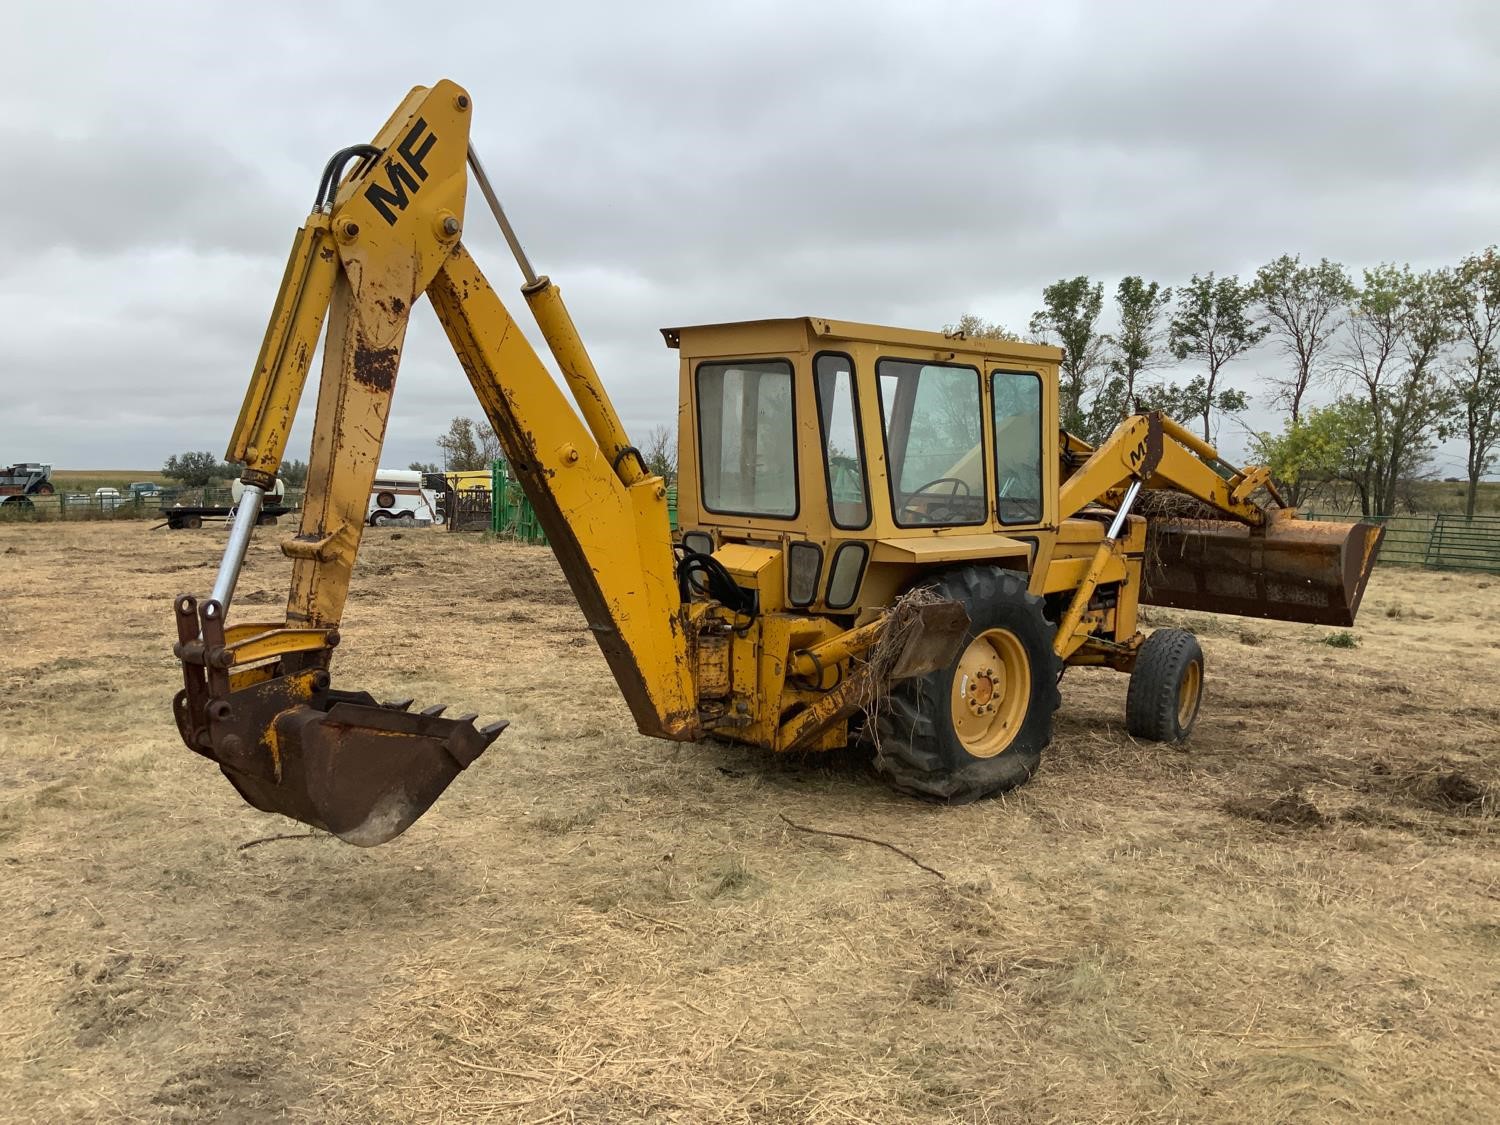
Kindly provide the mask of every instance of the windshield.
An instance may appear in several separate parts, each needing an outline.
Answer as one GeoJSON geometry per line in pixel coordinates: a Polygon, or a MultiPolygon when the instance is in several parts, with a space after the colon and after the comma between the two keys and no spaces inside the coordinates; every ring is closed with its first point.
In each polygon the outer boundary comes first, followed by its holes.
{"type": "Polygon", "coordinates": [[[982,418],[979,373],[974,367],[885,359],[876,364],[895,522],[902,526],[979,524],[986,519],[985,461],[981,441],[982,418]]]}

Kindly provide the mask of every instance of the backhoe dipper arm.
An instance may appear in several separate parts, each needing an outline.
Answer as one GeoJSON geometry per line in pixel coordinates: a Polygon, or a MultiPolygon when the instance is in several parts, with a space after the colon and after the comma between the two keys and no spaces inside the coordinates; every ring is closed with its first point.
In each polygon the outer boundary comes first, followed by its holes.
{"type": "MultiPolygon", "coordinates": [[[[444,720],[441,707],[413,714],[405,704],[379,705],[366,693],[331,690],[328,671],[377,468],[411,306],[426,292],[560,560],[564,573],[643,733],[687,739],[699,734],[689,647],[683,631],[663,481],[647,473],[628,442],[554,286],[534,276],[505,224],[528,280],[525,292],[585,414],[584,425],[460,242],[468,172],[470,98],[456,83],[414,88],[370,144],[341,151],[328,164],[308,222],[299,232],[227,456],[243,464],[246,494],[210,599],[178,598],[175,606],[185,686],[173,706],[185,743],[216,761],[250,804],[327,828],[355,844],[378,844],[406,829],[505,726],[475,729],[471,716],[444,720]],[[305,497],[298,532],[281,544],[294,566],[285,622],[225,623],[262,490],[273,482],[326,314],[327,333],[305,497]]],[[[604,685],[579,681],[575,699],[586,708],[604,685]]],[[[504,222],[476,158],[476,177],[504,222]]]]}

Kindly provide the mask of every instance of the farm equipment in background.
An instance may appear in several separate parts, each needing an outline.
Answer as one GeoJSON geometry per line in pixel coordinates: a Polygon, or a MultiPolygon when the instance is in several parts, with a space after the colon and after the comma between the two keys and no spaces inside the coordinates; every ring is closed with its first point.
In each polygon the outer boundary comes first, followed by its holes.
{"type": "Polygon", "coordinates": [[[0,506],[9,506],[30,509],[33,505],[32,496],[53,496],[56,490],[51,478],[52,466],[39,463],[18,463],[0,470],[0,506]]]}
{"type": "MultiPolygon", "coordinates": [[[[1129,673],[1126,726],[1142,739],[1182,739],[1196,722],[1203,685],[1203,654],[1188,631],[1137,629],[1141,602],[1302,621],[1352,623],[1380,536],[1374,526],[1310,524],[1279,504],[1265,469],[1227,467],[1213,448],[1159,413],[1130,416],[1096,449],[1059,430],[1057,348],[800,317],[663,330],[680,363],[680,542],[669,531],[666,487],[629,440],[553,283],[534,273],[469,142],[470,97],[449,81],[413,89],[371,144],[342,149],[327,164],[310,215],[298,235],[226,458],[243,466],[244,501],[209,597],[179,596],[174,607],[183,684],[173,709],[185,745],[216,762],[246,801],[370,846],[406,829],[505,728],[334,687],[329,673],[382,444],[411,307],[426,294],[496,432],[641,732],[669,740],[730,739],[785,753],[843,747],[861,715],[877,737],[876,765],[901,791],[960,802],[1002,791],[1031,777],[1049,740],[1064,668],[1096,664],[1129,673]],[[273,482],[326,316],[327,334],[301,526],[280,545],[293,567],[284,619],[227,620],[261,494],[273,482]],[[462,243],[468,164],[526,279],[521,291],[578,405],[576,413],[462,243]],[[1163,514],[1140,500],[1145,491],[1186,495],[1215,520],[1163,514]]],[[[582,709],[604,685],[579,683],[582,709]]]]}
{"type": "Polygon", "coordinates": [[[413,470],[387,470],[379,470],[374,480],[367,507],[367,520],[372,527],[396,524],[429,526],[441,522],[439,493],[426,488],[423,472],[413,470]]]}
{"type": "MultiPolygon", "coordinates": [[[[227,522],[237,519],[243,508],[245,486],[241,481],[234,481],[229,491],[231,503],[226,505],[203,502],[185,504],[174,498],[158,510],[170,530],[194,530],[202,528],[205,522],[227,522]]],[[[288,514],[296,510],[282,503],[285,492],[284,483],[277,477],[269,491],[259,489],[255,505],[255,516],[248,517],[260,526],[276,525],[280,516],[288,514]]],[[[208,489],[201,492],[194,490],[192,495],[202,502],[208,500],[208,489]]],[[[165,500],[175,494],[158,491],[165,500]]]]}

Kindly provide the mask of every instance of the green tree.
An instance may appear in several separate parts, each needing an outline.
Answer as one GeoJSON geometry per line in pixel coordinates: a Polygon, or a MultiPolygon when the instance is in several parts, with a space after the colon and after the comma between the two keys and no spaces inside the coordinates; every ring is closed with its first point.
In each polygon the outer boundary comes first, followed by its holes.
{"type": "Polygon", "coordinates": [[[1434,441],[1445,436],[1455,399],[1439,372],[1443,351],[1456,335],[1452,317],[1452,277],[1435,273],[1414,274],[1409,267],[1384,264],[1363,271],[1363,282],[1348,310],[1347,344],[1339,361],[1341,372],[1366,411],[1366,446],[1357,484],[1364,515],[1389,514],[1394,510],[1398,485],[1419,475],[1429,460],[1434,441]]]}
{"type": "Polygon", "coordinates": [[[988,322],[974,314],[964,314],[956,323],[945,326],[943,330],[945,335],[958,339],[992,339],[1010,341],[1017,341],[1021,338],[1015,333],[999,323],[988,322]]]}
{"type": "Polygon", "coordinates": [[[1466,467],[1468,486],[1465,510],[1467,519],[1473,520],[1480,479],[1494,467],[1500,447],[1500,258],[1494,245],[1482,252],[1465,257],[1453,273],[1447,293],[1459,346],[1456,369],[1448,384],[1455,400],[1457,429],[1466,442],[1466,467]]]}
{"type": "Polygon", "coordinates": [[[677,477],[677,443],[675,431],[669,425],[659,424],[647,431],[644,441],[640,448],[647,467],[650,472],[661,477],[668,485],[675,484],[677,477]]]}
{"type": "Polygon", "coordinates": [[[288,488],[302,488],[305,484],[308,472],[308,466],[306,462],[299,459],[283,463],[277,474],[288,488]]]}
{"type": "MultiPolygon", "coordinates": [[[[1245,410],[1249,404],[1248,396],[1235,388],[1211,389],[1207,378],[1199,374],[1184,384],[1169,383],[1144,386],[1136,396],[1140,408],[1147,411],[1159,411],[1174,419],[1195,417],[1207,419],[1212,413],[1233,414],[1245,410]]],[[[1206,435],[1205,440],[1213,440],[1206,435]]]]}
{"type": "Polygon", "coordinates": [[[1361,498],[1362,509],[1367,509],[1372,425],[1368,404],[1356,396],[1342,396],[1324,408],[1308,407],[1295,419],[1288,417],[1280,434],[1258,433],[1253,439],[1257,460],[1269,468],[1283,491],[1295,490],[1305,502],[1329,482],[1340,481],[1350,484],[1361,498]]]}
{"type": "Polygon", "coordinates": [[[437,444],[443,455],[445,470],[454,472],[471,471],[485,469],[500,455],[500,446],[495,433],[486,421],[457,416],[452,421],[448,430],[437,439],[437,444]]]}
{"type": "Polygon", "coordinates": [[[1079,276],[1071,279],[1061,279],[1042,290],[1043,307],[1032,316],[1029,326],[1031,332],[1040,339],[1060,344],[1065,353],[1061,364],[1060,409],[1063,427],[1071,432],[1080,433],[1087,427],[1082,404],[1091,384],[1091,374],[1100,366],[1105,352],[1106,338],[1098,333],[1097,326],[1103,303],[1103,283],[1091,283],[1087,276],[1079,276]]]}
{"type": "MultiPolygon", "coordinates": [[[[1268,334],[1269,328],[1255,324],[1251,311],[1253,288],[1241,284],[1236,276],[1217,278],[1211,271],[1205,275],[1193,275],[1188,285],[1179,290],[1177,309],[1171,320],[1169,334],[1171,352],[1180,360],[1200,360],[1207,366],[1206,374],[1191,381],[1183,391],[1201,419],[1204,440],[1212,440],[1211,414],[1215,409],[1228,410],[1223,396],[1232,392],[1220,392],[1218,385],[1222,367],[1260,342],[1268,334]]],[[[1231,401],[1245,402],[1244,396],[1234,391],[1231,401]]]]}
{"type": "Polygon", "coordinates": [[[222,463],[215,454],[205,451],[194,451],[169,456],[163,466],[162,475],[187,487],[204,487],[216,480],[231,479],[239,474],[236,467],[222,463]]]}
{"type": "Polygon", "coordinates": [[[1327,351],[1343,320],[1343,313],[1354,294],[1354,286],[1343,266],[1323,259],[1316,265],[1302,266],[1300,256],[1284,255],[1257,270],[1253,291],[1270,334],[1293,365],[1290,374],[1284,376],[1262,375],[1262,379],[1276,388],[1272,401],[1288,408],[1292,422],[1299,420],[1304,396],[1318,375],[1317,364],[1327,351]]]}
{"type": "Polygon", "coordinates": [[[1172,290],[1136,276],[1126,276],[1117,286],[1115,298],[1120,324],[1118,332],[1104,338],[1108,346],[1108,374],[1101,382],[1089,407],[1082,436],[1096,445],[1106,438],[1119,422],[1138,408],[1140,388],[1137,382],[1144,373],[1161,365],[1163,338],[1161,318],[1172,296],[1172,290]]]}

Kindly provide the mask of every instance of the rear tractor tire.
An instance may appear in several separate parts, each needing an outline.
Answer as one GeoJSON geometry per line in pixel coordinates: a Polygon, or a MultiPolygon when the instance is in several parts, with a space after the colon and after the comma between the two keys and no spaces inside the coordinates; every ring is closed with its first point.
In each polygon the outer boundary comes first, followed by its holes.
{"type": "Polygon", "coordinates": [[[1129,682],[1126,707],[1126,728],[1133,737],[1152,741],[1175,742],[1187,739],[1196,721],[1202,700],[1204,659],[1199,643],[1192,633],[1179,629],[1158,629],[1149,635],[1141,645],[1129,682]]]}
{"type": "Polygon", "coordinates": [[[1051,739],[1053,714],[1059,703],[1058,662],[1052,650],[1055,628],[1044,616],[1042,599],[1029,593],[1025,575],[991,566],[972,566],[946,573],[929,587],[941,597],[961,603],[969,614],[970,624],[953,665],[925,676],[896,682],[876,717],[877,767],[897,790],[958,805],[1009,790],[1027,781],[1039,767],[1042,751],[1051,739]]]}

